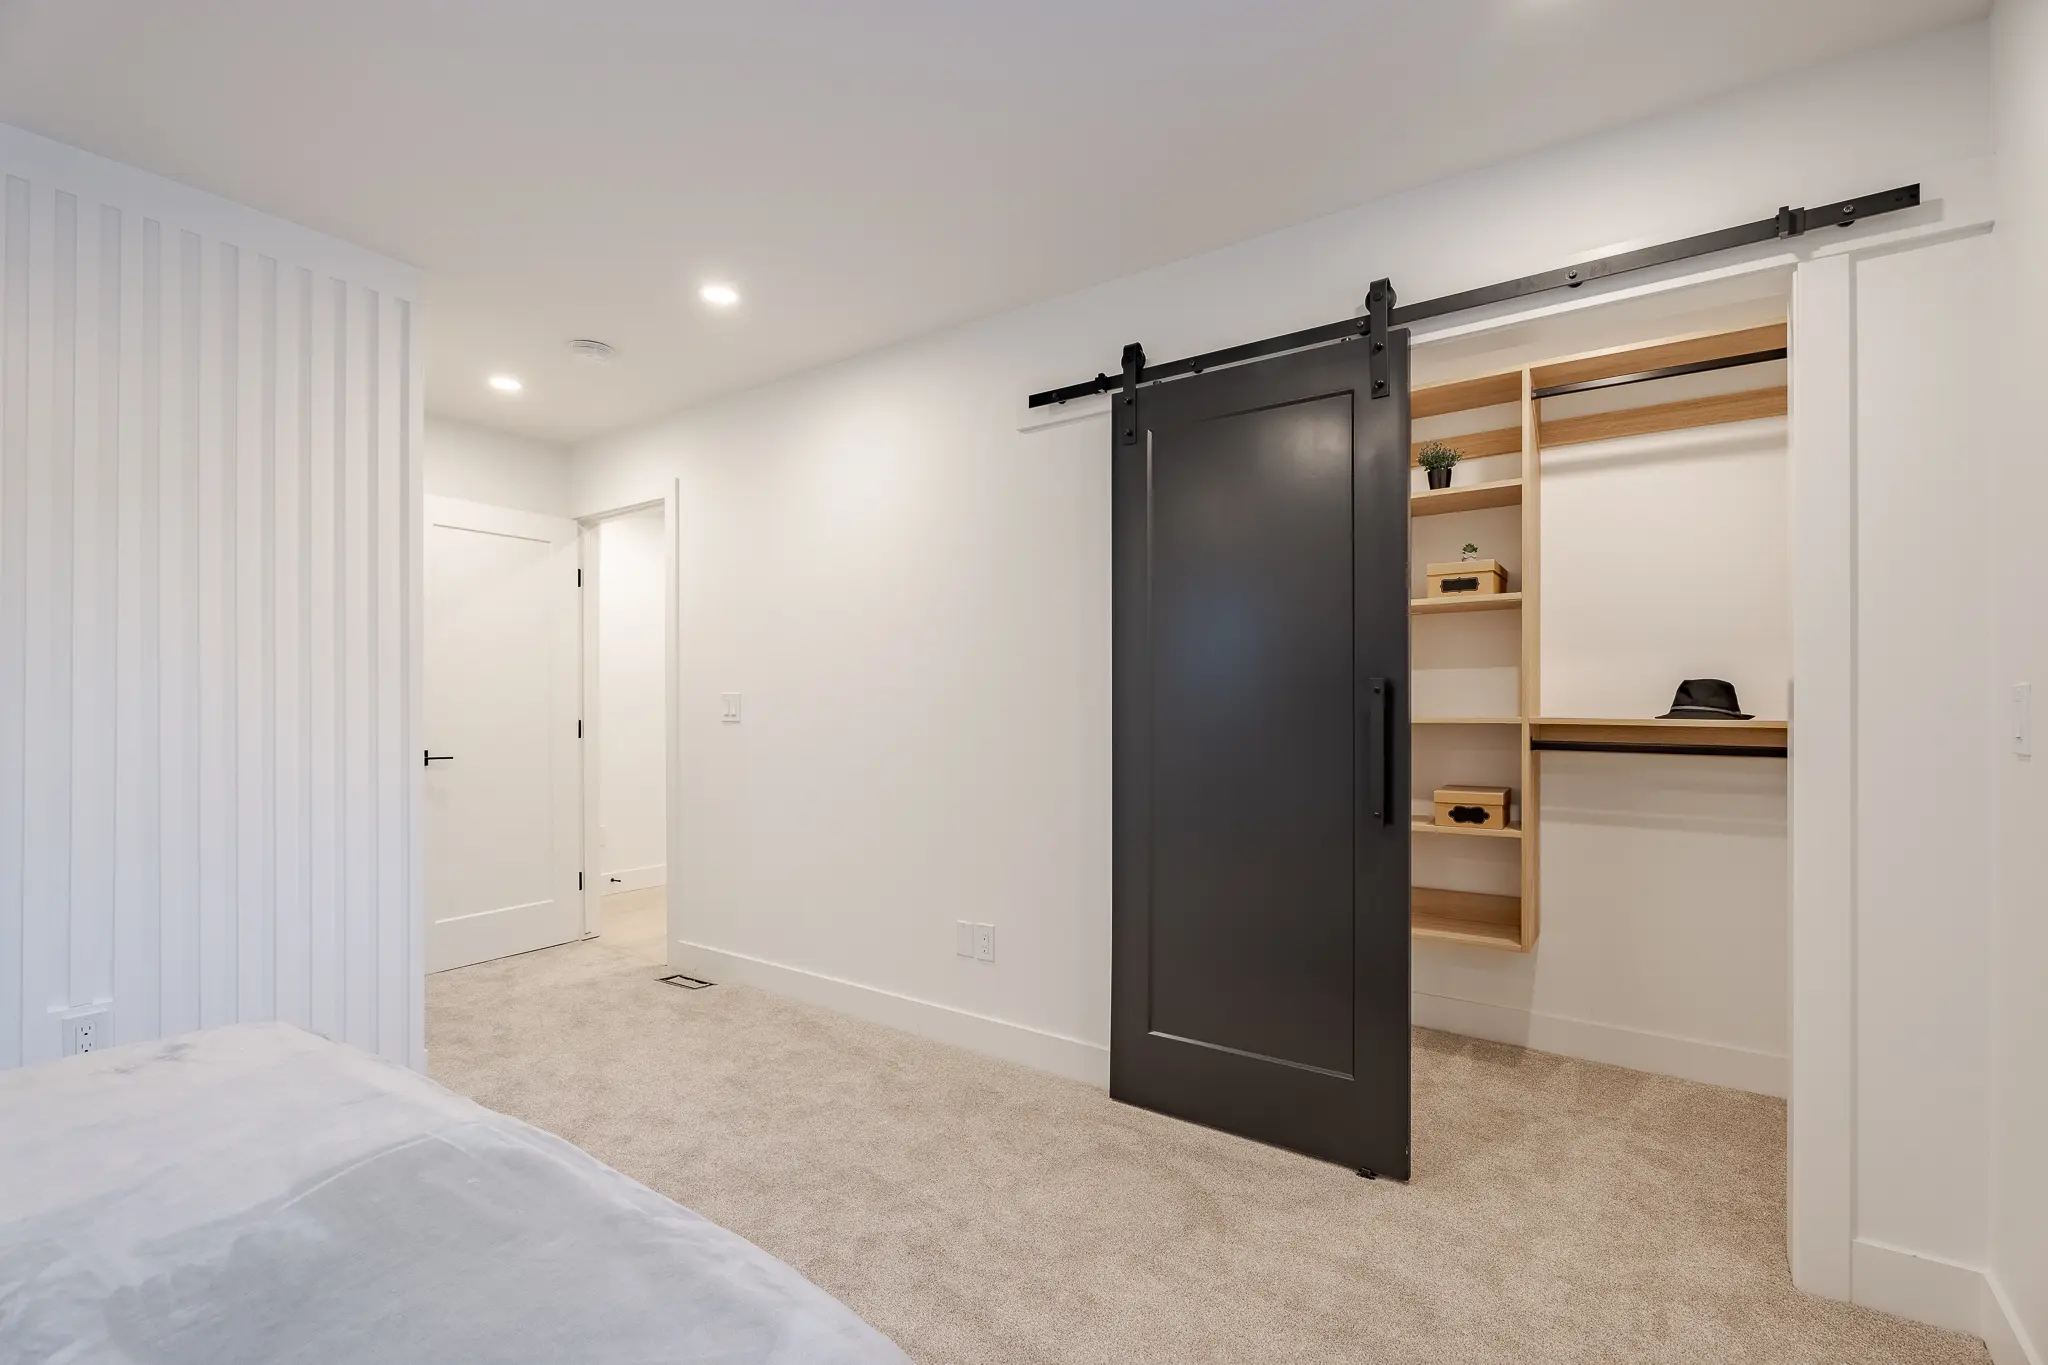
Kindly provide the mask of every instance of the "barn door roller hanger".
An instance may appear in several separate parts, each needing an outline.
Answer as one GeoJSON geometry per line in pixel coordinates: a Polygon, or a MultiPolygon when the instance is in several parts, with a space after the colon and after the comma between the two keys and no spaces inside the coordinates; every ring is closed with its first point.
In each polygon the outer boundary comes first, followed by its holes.
{"type": "Polygon", "coordinates": [[[1120,377],[1098,372],[1094,379],[1030,395],[1029,406],[1035,408],[1120,390],[1116,409],[1118,440],[1127,445],[1138,441],[1136,394],[1140,386],[1322,344],[1366,337],[1374,347],[1370,360],[1373,398],[1385,397],[1390,390],[1384,349],[1390,328],[1556,290],[1577,288],[1588,282],[1777,239],[1790,239],[1821,227],[1844,227],[1868,218],[1919,206],[1922,187],[1917,183],[1876,194],[1840,201],[1815,209],[1780,207],[1775,216],[1397,308],[1392,282],[1382,279],[1371,285],[1364,315],[1158,365],[1148,365],[1142,346],[1134,342],[1124,348],[1120,377]]]}

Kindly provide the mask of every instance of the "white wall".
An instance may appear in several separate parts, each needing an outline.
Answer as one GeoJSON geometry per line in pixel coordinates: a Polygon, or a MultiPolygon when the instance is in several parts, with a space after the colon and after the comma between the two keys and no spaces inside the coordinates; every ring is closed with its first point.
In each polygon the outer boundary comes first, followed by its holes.
{"type": "MultiPolygon", "coordinates": [[[[1923,179],[1933,199],[1988,147],[1985,31],[1976,25],[1897,46],[1687,112],[1531,157],[715,403],[578,450],[575,507],[582,513],[661,496],[671,476],[681,479],[681,866],[670,870],[682,940],[674,958],[726,979],[754,979],[1099,1081],[1107,1069],[1109,889],[1109,499],[1100,415],[1025,424],[1021,395],[1113,364],[1120,344],[1135,337],[1161,358],[1304,326],[1348,311],[1383,272],[1411,299],[1754,217],[1774,207],[1923,179]],[[997,924],[998,962],[964,962],[952,953],[955,919],[997,924]],[[720,726],[718,692],[745,691],[746,722],[720,726]]],[[[1580,1019],[1606,1007],[1586,998],[1551,1006],[1580,1019]]]]}
{"type": "Polygon", "coordinates": [[[609,889],[631,889],[665,882],[666,730],[663,719],[665,676],[663,509],[658,506],[599,522],[598,689],[603,876],[609,889]]]}
{"type": "Polygon", "coordinates": [[[1991,779],[1996,707],[1990,682],[1991,596],[1970,587],[1990,531],[1990,501],[1964,471],[1990,439],[1988,375],[1992,361],[1992,238],[1978,236],[1856,260],[1853,267],[1855,590],[1854,615],[1854,1297],[1860,1302],[1974,1331],[1990,1233],[1987,1197],[1991,826],[1979,812],[1991,779]]]}
{"type": "Polygon", "coordinates": [[[61,1010],[111,1000],[115,1037],[126,1042],[239,1020],[284,1018],[415,1064],[423,1057],[416,857],[420,379],[414,271],[247,209],[0,126],[0,761],[0,1067],[58,1055],[61,1010]]]}
{"type": "MultiPolygon", "coordinates": [[[[2014,682],[2033,681],[2037,726],[2048,713],[2048,621],[2039,586],[2048,580],[2048,549],[2039,530],[2040,510],[2048,504],[2048,446],[2040,435],[2037,389],[2048,364],[2048,4],[2041,0],[1999,0],[1994,17],[2000,204],[1997,234],[2004,305],[1999,349],[2004,365],[1992,465],[1999,496],[1992,500],[1988,540],[1996,581],[1992,688],[2001,702],[2014,682]]],[[[1992,1280],[2014,1334],[2011,1342],[1992,1342],[1999,1365],[2048,1362],[2048,1161],[2048,983],[2048,838],[2048,751],[2018,759],[2001,730],[1992,757],[1997,850],[1991,936],[1991,1140],[1992,1280]]]]}
{"type": "Polygon", "coordinates": [[[424,429],[423,487],[424,493],[554,516],[568,516],[571,499],[570,461],[567,447],[440,417],[428,416],[424,429]]]}

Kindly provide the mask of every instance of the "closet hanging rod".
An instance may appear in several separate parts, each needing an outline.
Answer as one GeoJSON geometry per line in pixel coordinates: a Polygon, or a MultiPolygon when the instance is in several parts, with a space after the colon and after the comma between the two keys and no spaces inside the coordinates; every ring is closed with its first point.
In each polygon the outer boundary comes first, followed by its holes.
{"type": "Polygon", "coordinates": [[[1628,374],[1536,388],[1531,391],[1531,397],[1539,399],[1744,366],[1787,359],[1787,348],[1780,347],[1750,353],[1656,368],[1628,374]]]}
{"type": "MultiPolygon", "coordinates": [[[[1777,239],[1794,238],[1821,227],[1848,226],[1867,218],[1919,206],[1922,187],[1917,183],[1867,196],[1839,201],[1814,209],[1783,207],[1772,217],[1408,305],[1379,309],[1383,325],[1394,327],[1561,289],[1573,289],[1593,281],[1777,239]]],[[[1093,379],[1030,395],[1028,405],[1037,408],[1133,386],[1182,377],[1213,368],[1368,335],[1376,319],[1364,315],[1158,365],[1144,364],[1142,348],[1126,347],[1127,364],[1124,375],[1097,374],[1093,379]]]]}
{"type": "Polygon", "coordinates": [[[1722,756],[1787,758],[1789,749],[1785,746],[1761,746],[1719,745],[1531,739],[1531,750],[1547,751],[1722,756]]]}

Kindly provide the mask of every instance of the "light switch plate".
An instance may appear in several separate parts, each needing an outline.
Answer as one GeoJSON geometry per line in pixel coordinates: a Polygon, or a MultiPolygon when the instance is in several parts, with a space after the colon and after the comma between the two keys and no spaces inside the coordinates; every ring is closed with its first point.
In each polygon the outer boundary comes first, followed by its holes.
{"type": "Polygon", "coordinates": [[[2012,742],[2015,755],[2023,758],[2031,756],[2031,683],[2023,683],[2012,686],[2012,742]]]}
{"type": "Polygon", "coordinates": [[[956,955],[970,959],[975,956],[975,927],[970,921],[956,921],[956,955]]]}
{"type": "Polygon", "coordinates": [[[722,693],[722,721],[726,724],[738,724],[741,720],[741,709],[742,695],[737,692],[722,693]]]}

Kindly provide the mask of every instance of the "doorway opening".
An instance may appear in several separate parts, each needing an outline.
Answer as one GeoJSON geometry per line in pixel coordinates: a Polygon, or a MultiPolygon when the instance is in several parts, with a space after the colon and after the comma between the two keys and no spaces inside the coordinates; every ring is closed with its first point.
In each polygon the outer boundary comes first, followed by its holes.
{"type": "Polygon", "coordinates": [[[579,558],[582,574],[582,647],[585,736],[583,759],[584,924],[587,934],[605,936],[613,947],[643,953],[652,964],[668,959],[671,716],[671,522],[665,501],[653,501],[585,518],[580,525],[579,558]]]}

